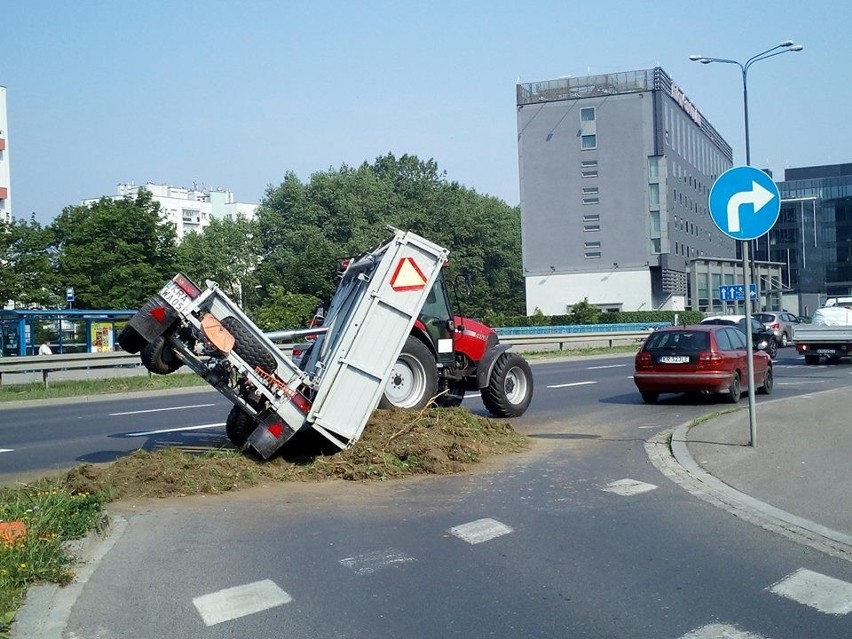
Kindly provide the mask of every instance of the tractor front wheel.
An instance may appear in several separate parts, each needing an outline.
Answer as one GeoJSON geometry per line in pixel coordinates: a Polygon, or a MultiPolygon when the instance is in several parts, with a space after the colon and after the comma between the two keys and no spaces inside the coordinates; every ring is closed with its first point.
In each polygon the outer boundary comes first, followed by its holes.
{"type": "Polygon", "coordinates": [[[484,404],[488,411],[498,417],[517,417],[523,414],[530,404],[533,394],[533,378],[529,365],[522,357],[512,352],[505,352],[497,358],[491,373],[488,386],[481,389],[481,396],[484,404]]]}

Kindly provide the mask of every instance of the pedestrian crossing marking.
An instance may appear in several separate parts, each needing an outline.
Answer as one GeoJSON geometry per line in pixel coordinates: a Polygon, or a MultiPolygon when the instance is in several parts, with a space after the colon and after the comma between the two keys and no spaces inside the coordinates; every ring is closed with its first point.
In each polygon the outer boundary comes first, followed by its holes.
{"type": "Polygon", "coordinates": [[[801,568],[770,587],[770,592],[816,609],[823,613],[837,615],[844,615],[852,612],[852,584],[816,572],[801,568]]]}
{"type": "Polygon", "coordinates": [[[376,551],[342,559],[338,562],[344,566],[353,570],[356,574],[361,575],[372,574],[382,569],[393,565],[415,561],[414,558],[396,549],[390,548],[389,549],[376,551]]]}
{"type": "Polygon", "coordinates": [[[449,529],[449,533],[465,541],[470,544],[478,544],[495,538],[513,532],[512,528],[496,520],[488,518],[485,518],[457,526],[449,529]]]}
{"type": "Polygon", "coordinates": [[[759,634],[742,631],[734,626],[721,624],[711,624],[695,629],[684,635],[679,639],[767,639],[759,634]]]}
{"type": "Polygon", "coordinates": [[[612,482],[601,488],[601,490],[624,496],[631,496],[655,490],[658,486],[632,479],[627,478],[612,482]]]}

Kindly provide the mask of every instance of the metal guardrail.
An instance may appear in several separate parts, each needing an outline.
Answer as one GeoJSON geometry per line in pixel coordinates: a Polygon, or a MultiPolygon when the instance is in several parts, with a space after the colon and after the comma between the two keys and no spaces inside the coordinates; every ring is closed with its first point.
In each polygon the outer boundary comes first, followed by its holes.
{"type": "MultiPolygon", "coordinates": [[[[643,339],[657,326],[652,324],[623,325],[618,325],[622,330],[606,330],[593,332],[585,330],[589,325],[567,327],[524,327],[527,331],[523,333],[513,329],[499,329],[498,334],[502,343],[524,347],[537,347],[564,350],[572,345],[583,344],[612,346],[637,342],[643,339]],[[561,329],[582,329],[568,332],[561,329]],[[552,332],[554,328],[560,328],[559,332],[552,332]],[[633,330],[623,330],[627,325],[633,330]],[[548,328],[551,332],[542,332],[548,328]]],[[[4,373],[17,373],[40,372],[47,387],[49,372],[123,367],[140,365],[139,356],[121,351],[109,352],[0,357],[0,385],[4,373]]],[[[281,351],[288,352],[292,349],[292,345],[280,345],[281,351]]],[[[660,323],[665,326],[670,324],[660,323]]]]}

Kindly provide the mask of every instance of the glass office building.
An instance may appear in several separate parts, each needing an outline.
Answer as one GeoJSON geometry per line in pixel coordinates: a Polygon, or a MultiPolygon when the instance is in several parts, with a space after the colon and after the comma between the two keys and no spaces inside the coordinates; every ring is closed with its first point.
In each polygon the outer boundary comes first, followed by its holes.
{"type": "Polygon", "coordinates": [[[826,296],[852,296],[852,163],[786,169],[784,182],[777,182],[782,202],[778,221],[768,234],[756,241],[756,259],[782,263],[781,285],[786,296],[798,297],[801,313],[810,312],[826,296]]]}

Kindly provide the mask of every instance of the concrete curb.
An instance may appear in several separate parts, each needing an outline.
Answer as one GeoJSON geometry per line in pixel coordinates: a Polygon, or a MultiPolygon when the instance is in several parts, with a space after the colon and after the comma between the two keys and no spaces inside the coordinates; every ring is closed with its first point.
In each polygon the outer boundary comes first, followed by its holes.
{"type": "Polygon", "coordinates": [[[789,513],[739,491],[705,471],[693,458],[687,447],[687,434],[693,422],[659,432],[644,443],[650,461],[666,476],[692,494],[749,522],[835,557],[852,562],[852,536],[789,513]]]}
{"type": "Polygon", "coordinates": [[[123,517],[113,516],[109,518],[106,530],[102,533],[90,532],[87,537],[71,543],[71,551],[77,559],[77,573],[73,582],[67,586],[61,587],[55,584],[37,586],[29,589],[23,605],[18,611],[12,627],[12,636],[18,639],[62,639],[72,609],[83,588],[94,572],[100,561],[122,536],[127,527],[127,522],[123,517]]]}

